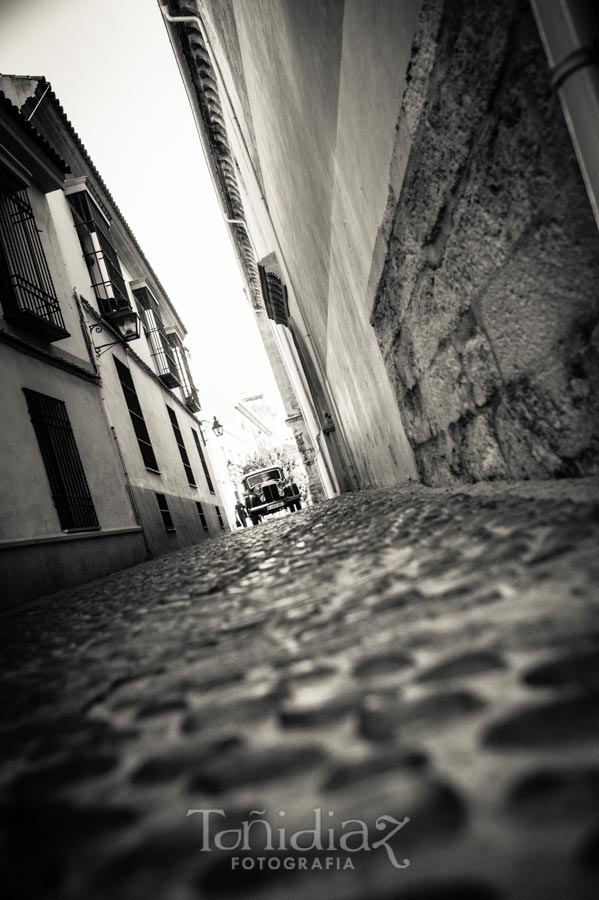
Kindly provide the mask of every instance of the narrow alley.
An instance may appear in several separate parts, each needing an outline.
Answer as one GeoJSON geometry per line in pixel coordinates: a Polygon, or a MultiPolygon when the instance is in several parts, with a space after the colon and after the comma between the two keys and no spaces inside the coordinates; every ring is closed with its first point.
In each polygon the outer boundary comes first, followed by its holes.
{"type": "Polygon", "coordinates": [[[3,893],[5,897],[71,900],[189,900],[200,897],[317,898],[431,900],[525,900],[592,897],[597,878],[592,823],[596,792],[597,687],[597,502],[591,482],[584,480],[431,488],[416,485],[346,494],[310,509],[165,556],[30,604],[2,617],[1,796],[5,811],[3,893]],[[316,814],[338,839],[349,819],[365,833],[330,853],[307,840],[268,852],[267,827],[254,822],[249,851],[219,849],[215,827],[221,827],[222,847],[235,848],[235,829],[254,815],[290,833],[313,828],[316,814]],[[403,824],[387,845],[375,846],[390,818],[403,824]],[[202,829],[205,810],[212,810],[208,831],[202,829]]]}
{"type": "Polygon", "coordinates": [[[0,900],[592,900],[599,896],[599,97],[599,20],[589,0],[88,0],[3,0],[0,17],[0,900]]]}

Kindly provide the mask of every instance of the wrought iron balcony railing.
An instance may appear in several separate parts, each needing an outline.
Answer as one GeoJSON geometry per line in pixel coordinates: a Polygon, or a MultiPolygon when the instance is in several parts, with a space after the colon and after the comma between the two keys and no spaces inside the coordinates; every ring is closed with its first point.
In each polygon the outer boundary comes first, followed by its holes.
{"type": "Polygon", "coordinates": [[[26,188],[13,174],[0,165],[0,297],[5,318],[44,335],[51,342],[69,337],[61,311],[26,188]]]}

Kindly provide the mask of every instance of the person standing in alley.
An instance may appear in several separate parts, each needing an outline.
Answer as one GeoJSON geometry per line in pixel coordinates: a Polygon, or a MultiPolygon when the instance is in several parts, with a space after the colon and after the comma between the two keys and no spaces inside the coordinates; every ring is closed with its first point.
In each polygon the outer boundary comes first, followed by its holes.
{"type": "Polygon", "coordinates": [[[293,499],[288,506],[290,513],[301,509],[301,496],[299,488],[296,482],[292,480],[289,480],[286,485],[284,490],[285,496],[293,499]]]}
{"type": "Polygon", "coordinates": [[[236,504],[235,509],[236,515],[243,527],[247,527],[247,518],[248,514],[245,506],[239,499],[236,504]]]}

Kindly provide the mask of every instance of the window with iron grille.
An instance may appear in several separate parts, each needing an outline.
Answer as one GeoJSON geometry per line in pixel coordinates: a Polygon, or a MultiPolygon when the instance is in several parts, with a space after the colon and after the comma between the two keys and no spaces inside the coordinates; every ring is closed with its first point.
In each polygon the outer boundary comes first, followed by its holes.
{"type": "Polygon", "coordinates": [[[163,523],[167,532],[174,532],[176,531],[165,494],[155,493],[157,499],[158,507],[162,517],[163,523]]]}
{"type": "Polygon", "coordinates": [[[6,168],[0,164],[0,297],[5,318],[42,333],[51,342],[69,337],[56,294],[25,185],[6,168]]]}
{"type": "Polygon", "coordinates": [[[220,509],[218,505],[215,505],[215,509],[221,529],[225,531],[225,525],[220,509]]]}
{"type": "Polygon", "coordinates": [[[84,530],[99,529],[99,524],[66,408],[65,402],[28,389],[24,389],[28,409],[50,485],[52,498],[57,511],[61,527],[65,530],[84,530]]]}
{"type": "Polygon", "coordinates": [[[113,356],[117,372],[138,444],[145,466],[152,471],[158,472],[158,465],[135,387],[130,370],[113,356]]]}
{"type": "Polygon", "coordinates": [[[196,500],[196,507],[199,515],[203,530],[205,531],[209,531],[209,527],[206,518],[203,508],[202,503],[196,500]]]}
{"type": "Polygon", "coordinates": [[[201,463],[206,480],[210,493],[215,493],[213,483],[200,440],[196,431],[192,428],[192,433],[194,438],[198,453],[201,463]]]}
{"type": "Polygon", "coordinates": [[[274,273],[267,270],[263,267],[259,266],[259,270],[262,293],[267,314],[275,323],[288,326],[289,322],[289,311],[287,289],[284,283],[279,276],[274,273]]]}
{"type": "Polygon", "coordinates": [[[88,193],[83,190],[68,195],[75,224],[100,312],[106,316],[115,311],[130,308],[130,302],[117,254],[109,239],[109,226],[88,193]]]}
{"type": "Polygon", "coordinates": [[[177,372],[177,376],[184,398],[185,405],[192,412],[200,412],[201,406],[197,390],[193,382],[189,368],[187,356],[187,351],[178,335],[174,332],[168,334],[168,339],[172,349],[172,353],[175,361],[177,372]]]}
{"type": "Polygon", "coordinates": [[[139,304],[141,315],[152,356],[155,361],[160,379],[169,388],[179,387],[178,371],[172,348],[165,330],[161,315],[159,304],[147,287],[139,287],[132,290],[139,304]]]}
{"type": "Polygon", "coordinates": [[[183,465],[189,485],[193,487],[197,487],[182,435],[175,412],[167,405],[167,409],[183,465]]]}

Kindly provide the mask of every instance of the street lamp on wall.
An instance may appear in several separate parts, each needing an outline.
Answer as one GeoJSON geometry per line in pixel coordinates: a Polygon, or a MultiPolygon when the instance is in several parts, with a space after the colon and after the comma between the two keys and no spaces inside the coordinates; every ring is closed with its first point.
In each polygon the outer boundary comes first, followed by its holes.
{"type": "Polygon", "coordinates": [[[94,332],[99,333],[104,332],[106,323],[118,336],[118,340],[94,347],[96,358],[98,358],[110,347],[120,343],[126,343],[138,339],[140,335],[139,328],[139,318],[136,312],[128,308],[124,308],[111,312],[103,317],[106,322],[96,322],[89,326],[90,334],[94,332]]]}
{"type": "Polygon", "coordinates": [[[214,415],[212,424],[210,424],[208,420],[200,420],[201,424],[209,425],[212,429],[215,436],[220,437],[223,435],[224,429],[220,422],[218,420],[214,415]]]}

